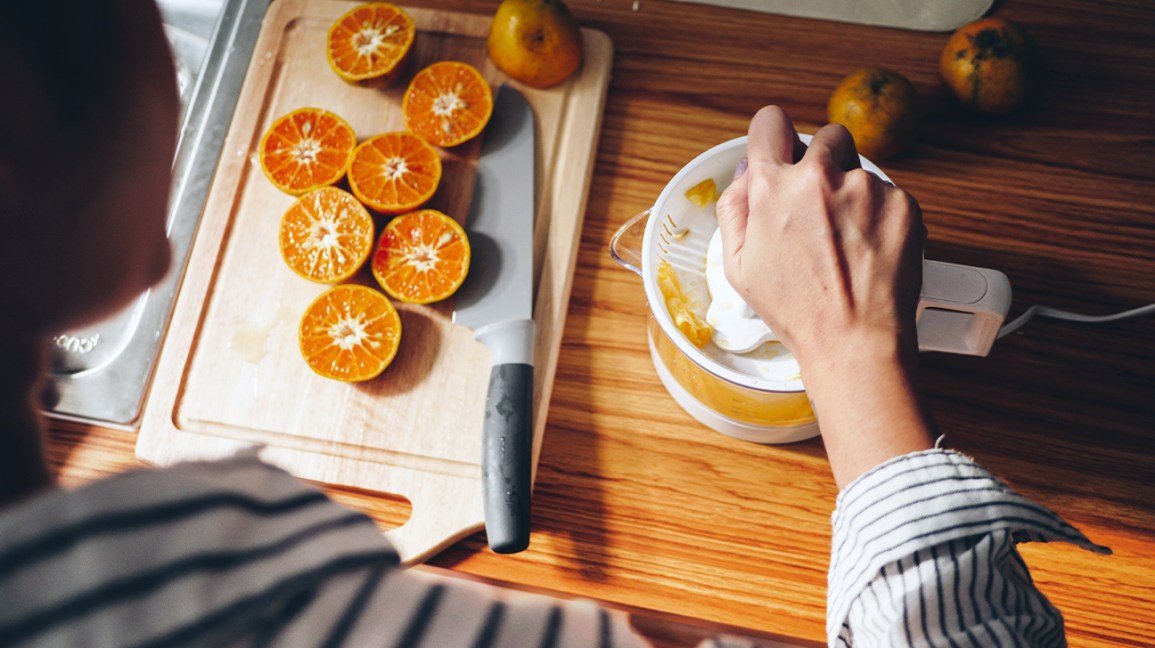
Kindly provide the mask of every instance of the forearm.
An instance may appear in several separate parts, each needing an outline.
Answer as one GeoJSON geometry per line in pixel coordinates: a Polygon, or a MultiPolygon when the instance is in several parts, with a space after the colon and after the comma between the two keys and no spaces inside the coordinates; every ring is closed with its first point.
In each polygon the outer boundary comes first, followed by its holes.
{"type": "Polygon", "coordinates": [[[833,473],[840,488],[845,487],[861,474],[891,458],[933,447],[934,422],[925,405],[916,381],[917,350],[910,343],[906,347],[895,341],[864,343],[842,337],[838,351],[828,348],[807,354],[801,361],[808,394],[815,410],[833,473]]]}

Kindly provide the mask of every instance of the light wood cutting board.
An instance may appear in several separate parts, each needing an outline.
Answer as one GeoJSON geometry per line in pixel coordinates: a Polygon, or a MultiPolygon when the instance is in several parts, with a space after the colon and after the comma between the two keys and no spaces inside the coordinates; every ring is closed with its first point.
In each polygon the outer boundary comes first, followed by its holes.
{"type": "MultiPolygon", "coordinates": [[[[434,61],[452,59],[474,64],[495,87],[509,80],[488,61],[484,48],[490,17],[407,8],[419,29],[409,70],[390,88],[348,84],[336,76],[325,61],[324,44],[329,24],[352,5],[334,1],[276,0],[265,19],[228,134],[143,415],[135,452],[144,461],[165,465],[184,460],[217,458],[256,446],[264,458],[306,479],[402,495],[413,505],[410,520],[387,534],[406,562],[420,561],[484,525],[480,472],[483,412],[489,369],[489,352],[469,331],[451,324],[452,300],[428,306],[398,305],[404,329],[398,357],[380,378],[354,386],[318,377],[307,368],[298,351],[297,326],[306,306],[327,287],[298,278],[281,261],[277,243],[279,220],[294,199],[276,190],[263,175],[254,153],[263,131],[279,116],[301,106],[320,106],[346,118],[360,139],[403,127],[400,96],[413,73],[434,61]]],[[[518,86],[533,107],[537,120],[536,302],[535,470],[555,371],[611,65],[612,43],[601,31],[583,30],[585,57],[581,71],[563,85],[543,92],[518,86]]],[[[443,152],[444,178],[430,205],[464,222],[469,210],[480,139],[443,152]]],[[[486,263],[485,243],[474,240],[474,264],[486,263]]],[[[367,267],[352,280],[375,286],[367,267]]]]}

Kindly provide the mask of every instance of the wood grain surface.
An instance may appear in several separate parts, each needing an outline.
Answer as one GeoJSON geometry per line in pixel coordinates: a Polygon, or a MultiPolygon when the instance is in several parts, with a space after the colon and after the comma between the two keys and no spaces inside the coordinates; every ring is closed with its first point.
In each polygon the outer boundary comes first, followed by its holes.
{"type": "MultiPolygon", "coordinates": [[[[606,31],[616,44],[614,70],[536,486],[532,546],[526,553],[507,557],[490,554],[477,534],[435,557],[434,564],[482,577],[821,642],[831,509],[836,492],[819,441],[765,448],[714,435],[681,412],[659,385],[645,346],[646,307],[638,278],[612,264],[605,248],[615,228],[651,203],[670,176],[701,149],[744,132],[748,118],[763,104],[782,104],[802,131],[813,131],[824,122],[826,98],[843,75],[863,64],[886,65],[910,77],[925,100],[927,122],[917,147],[882,167],[921,201],[930,233],[928,257],[1004,270],[1015,288],[1014,314],[1033,302],[1093,313],[1118,311],[1155,301],[1155,5],[1148,1],[1006,0],[993,13],[1020,21],[1039,41],[1048,78],[1037,104],[1019,114],[996,119],[971,116],[948,102],[937,76],[937,58],[946,36],[780,17],[651,0],[576,0],[570,4],[584,25],[606,31]]],[[[1061,545],[1025,545],[1022,551],[1041,590],[1063,611],[1073,646],[1147,646],[1155,644],[1155,321],[1150,318],[1094,327],[1040,320],[998,343],[989,358],[924,355],[922,380],[949,444],[971,454],[1027,494],[1057,511],[1116,554],[1104,558],[1061,545]]],[[[114,431],[54,423],[54,458],[66,483],[83,482],[131,465],[132,436],[114,431]]],[[[340,501],[363,508],[388,527],[405,519],[405,505],[361,491],[332,490],[340,501]]],[[[428,5],[488,14],[495,2],[444,0],[428,5]]]]}
{"type": "MultiPolygon", "coordinates": [[[[490,354],[468,329],[452,324],[453,298],[429,305],[397,304],[402,324],[401,349],[386,373],[374,380],[352,385],[319,377],[302,361],[297,340],[301,312],[329,286],[301,280],[283,262],[276,243],[281,216],[294,200],[267,181],[257,159],[258,141],[277,118],[305,105],[324,108],[344,117],[362,140],[378,133],[405,129],[401,105],[406,85],[349,84],[332,72],[323,53],[329,25],[349,8],[345,2],[284,0],[274,3],[264,19],[216,172],[140,426],[136,452],[141,459],[158,465],[225,456],[258,444],[263,458],[307,479],[404,496],[411,514],[405,524],[388,533],[403,562],[421,561],[484,524],[480,465],[490,354]]],[[[605,34],[585,30],[587,63],[580,73],[551,91],[520,88],[536,117],[537,214],[533,214],[538,274],[536,285],[535,403],[548,403],[561,340],[573,269],[612,56],[612,46],[605,34]]],[[[459,60],[476,66],[494,88],[510,80],[486,59],[485,44],[490,20],[479,15],[414,8],[410,12],[419,32],[408,67],[411,73],[440,60],[459,60]]],[[[482,137],[442,152],[444,175],[428,205],[467,224],[482,137]]],[[[473,267],[502,262],[490,240],[473,238],[473,267]]],[[[547,408],[536,407],[533,427],[538,449],[545,428],[547,408]]],[[[377,288],[367,264],[352,280],[377,288]]]]}

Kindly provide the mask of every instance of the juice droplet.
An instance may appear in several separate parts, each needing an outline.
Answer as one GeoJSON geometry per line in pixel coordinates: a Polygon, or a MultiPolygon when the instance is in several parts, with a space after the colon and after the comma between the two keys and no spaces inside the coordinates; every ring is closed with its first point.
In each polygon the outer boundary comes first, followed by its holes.
{"type": "Polygon", "coordinates": [[[268,353],[268,340],[272,327],[259,327],[242,329],[235,331],[229,345],[230,349],[238,353],[244,361],[253,364],[259,364],[268,353]]]}

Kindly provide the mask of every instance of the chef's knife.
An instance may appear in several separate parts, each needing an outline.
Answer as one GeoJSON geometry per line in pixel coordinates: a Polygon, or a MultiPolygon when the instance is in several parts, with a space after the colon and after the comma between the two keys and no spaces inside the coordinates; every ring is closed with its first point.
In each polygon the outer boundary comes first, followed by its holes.
{"type": "Polygon", "coordinates": [[[474,255],[470,273],[457,298],[454,322],[472,329],[475,337],[491,350],[492,364],[485,411],[482,466],[486,529],[489,546],[497,553],[514,553],[526,549],[529,539],[531,464],[533,437],[533,372],[535,327],[532,314],[533,300],[535,184],[535,128],[533,111],[519,91],[504,84],[497,92],[492,120],[488,124],[478,164],[472,207],[467,229],[474,255]]]}

